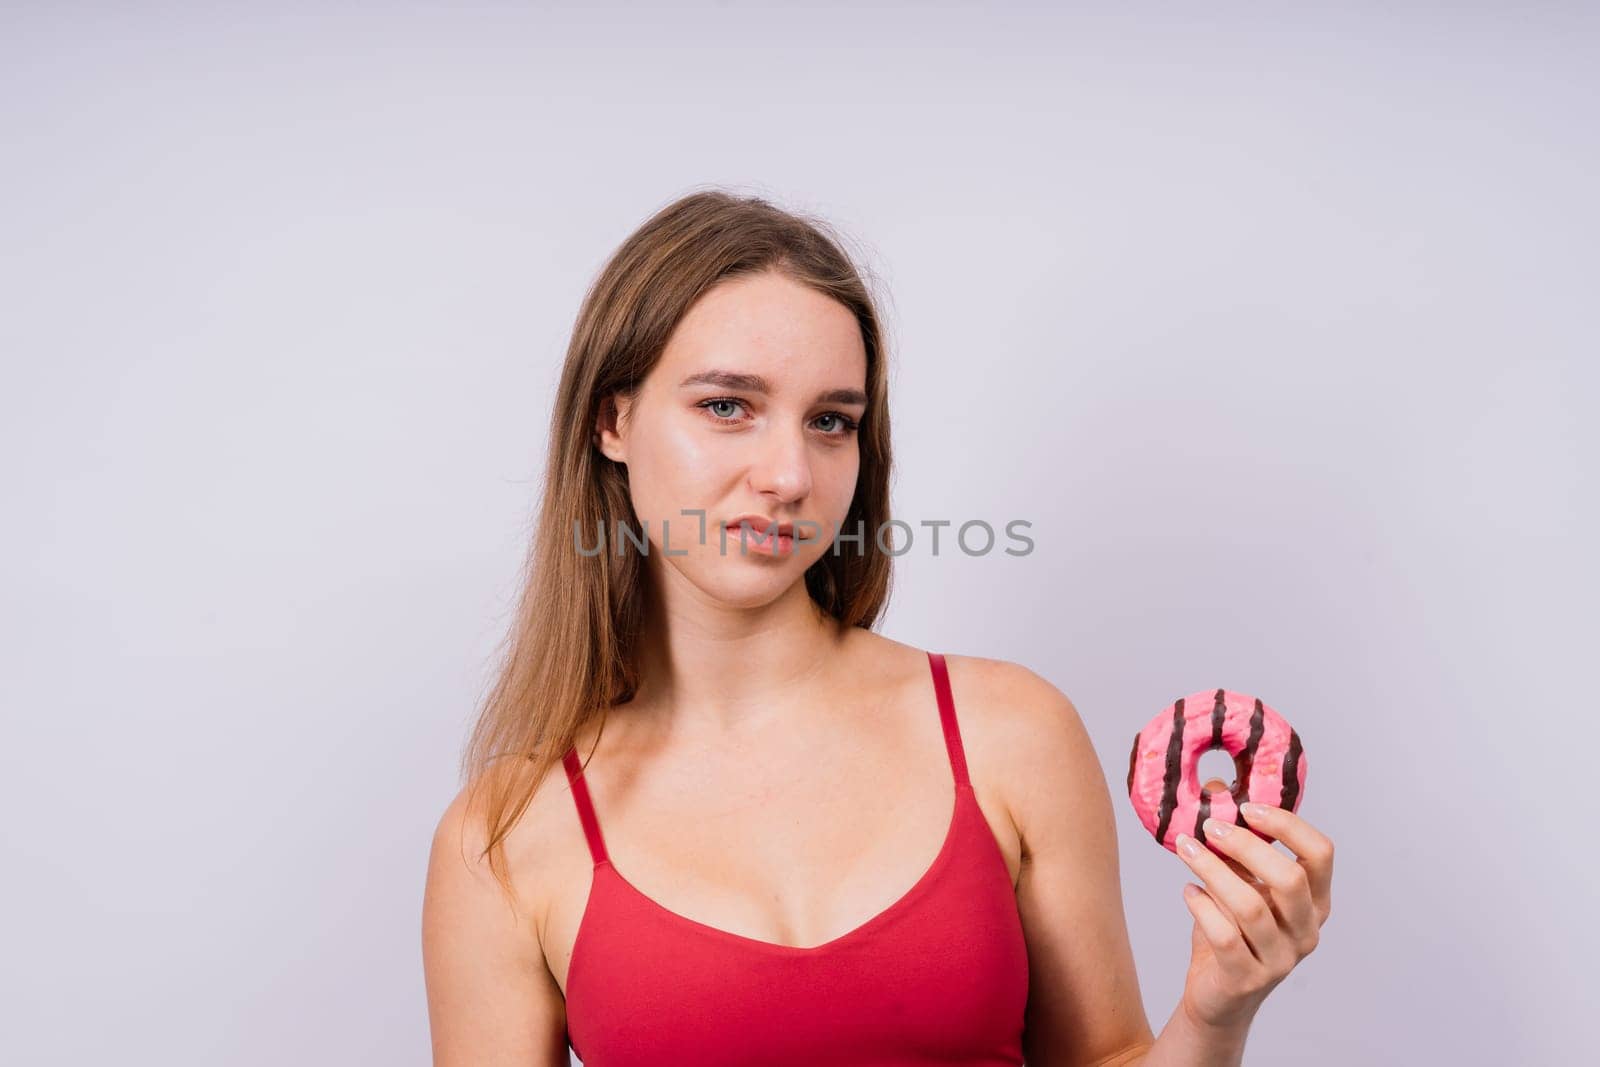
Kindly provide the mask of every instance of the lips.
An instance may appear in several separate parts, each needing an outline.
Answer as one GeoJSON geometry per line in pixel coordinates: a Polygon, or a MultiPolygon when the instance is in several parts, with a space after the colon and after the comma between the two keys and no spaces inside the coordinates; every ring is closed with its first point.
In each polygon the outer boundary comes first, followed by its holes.
{"type": "Polygon", "coordinates": [[[797,541],[806,542],[813,539],[812,535],[797,536],[793,523],[781,522],[766,516],[751,514],[728,520],[722,525],[732,532],[748,531],[752,543],[764,543],[771,544],[775,538],[780,547],[787,547],[797,541]]]}
{"type": "Polygon", "coordinates": [[[741,515],[734,519],[728,520],[724,525],[731,529],[736,529],[746,526],[751,527],[755,532],[764,536],[770,536],[774,527],[780,536],[794,537],[793,523],[781,522],[761,515],[741,515]]]}

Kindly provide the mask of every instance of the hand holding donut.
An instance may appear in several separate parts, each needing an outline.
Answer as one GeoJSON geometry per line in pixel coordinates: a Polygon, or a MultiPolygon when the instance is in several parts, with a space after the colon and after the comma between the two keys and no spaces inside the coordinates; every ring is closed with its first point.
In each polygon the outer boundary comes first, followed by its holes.
{"type": "Polygon", "coordinates": [[[1191,958],[1183,995],[1183,1006],[1195,1023],[1223,1029],[1247,1024],[1267,995],[1319,944],[1320,929],[1329,915],[1334,848],[1333,841],[1291,810],[1245,803],[1243,813],[1250,828],[1283,842],[1298,858],[1287,857],[1267,841],[1217,820],[1206,824],[1208,849],[1186,834],[1180,835],[1178,853],[1206,886],[1185,885],[1184,896],[1194,920],[1191,958]],[[1233,862],[1260,881],[1248,881],[1235,871],[1233,862]]]}
{"type": "Polygon", "coordinates": [[[1295,812],[1304,794],[1307,764],[1299,736],[1280,715],[1256,698],[1222,689],[1191,694],[1159,713],[1134,739],[1127,786],[1138,816],[1157,841],[1183,859],[1205,886],[1184,885],[1185,900],[1194,919],[1191,958],[1181,1006],[1199,1027],[1229,1029],[1247,1026],[1264,999],[1316,945],[1331,908],[1333,842],[1295,812]],[[1219,781],[1201,786],[1197,773],[1201,754],[1220,747],[1233,755],[1238,776],[1232,788],[1219,781]],[[1295,854],[1292,859],[1271,846],[1278,839],[1295,854]]]}

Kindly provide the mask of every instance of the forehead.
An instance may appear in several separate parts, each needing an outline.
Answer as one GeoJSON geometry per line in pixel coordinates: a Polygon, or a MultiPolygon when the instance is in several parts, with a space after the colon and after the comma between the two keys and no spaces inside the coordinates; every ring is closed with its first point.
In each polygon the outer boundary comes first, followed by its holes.
{"type": "Polygon", "coordinates": [[[809,385],[818,377],[849,379],[836,385],[865,382],[865,349],[856,317],[848,308],[830,297],[782,275],[770,272],[722,282],[696,301],[674,331],[662,355],[660,367],[670,388],[686,374],[712,366],[763,373],[781,388],[786,378],[809,385]]]}

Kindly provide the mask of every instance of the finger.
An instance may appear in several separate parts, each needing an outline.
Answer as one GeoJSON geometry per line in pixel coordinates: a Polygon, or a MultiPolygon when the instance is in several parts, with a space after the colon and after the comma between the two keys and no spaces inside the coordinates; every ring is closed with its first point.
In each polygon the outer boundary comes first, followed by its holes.
{"type": "Polygon", "coordinates": [[[1239,827],[1213,818],[1205,821],[1202,827],[1208,845],[1248,868],[1265,886],[1265,897],[1284,932],[1301,954],[1308,953],[1316,942],[1318,926],[1305,868],[1254,834],[1239,827]]]}
{"type": "MultiPolygon", "coordinates": [[[[1265,892],[1265,886],[1261,879],[1248,869],[1230,857],[1224,856],[1224,860],[1234,872],[1240,876],[1245,882],[1256,887],[1261,891],[1265,892]]],[[[1207,792],[1225,792],[1229,790],[1229,785],[1220,778],[1213,777],[1206,782],[1202,789],[1207,792]]]]}
{"type": "Polygon", "coordinates": [[[1221,856],[1225,864],[1244,881],[1261,891],[1265,892],[1267,887],[1264,882],[1245,866],[1228,856],[1221,856]]]}
{"type": "Polygon", "coordinates": [[[1334,842],[1297,813],[1284,808],[1246,803],[1240,809],[1250,827],[1280,841],[1296,855],[1298,863],[1304,868],[1318,924],[1325,922],[1331,910],[1331,884],[1334,856],[1334,842]]]}
{"type": "Polygon", "coordinates": [[[1258,974],[1261,965],[1252,953],[1235,922],[1204,888],[1186,882],[1184,895],[1186,903],[1202,936],[1206,940],[1224,971],[1246,982],[1258,974]]]}
{"type": "Polygon", "coordinates": [[[1232,871],[1219,855],[1186,834],[1180,834],[1177,842],[1179,855],[1201,880],[1213,899],[1226,910],[1245,938],[1257,959],[1266,962],[1281,954],[1285,935],[1279,926],[1279,920],[1263,896],[1232,871]]]}
{"type": "Polygon", "coordinates": [[[1232,858],[1218,855],[1232,872],[1270,903],[1270,887],[1252,872],[1232,858]]]}

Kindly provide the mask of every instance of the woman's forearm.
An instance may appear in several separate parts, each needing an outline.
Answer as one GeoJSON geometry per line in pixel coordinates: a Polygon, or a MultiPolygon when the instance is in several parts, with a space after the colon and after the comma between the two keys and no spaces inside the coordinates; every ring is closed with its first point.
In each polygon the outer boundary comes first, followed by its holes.
{"type": "Polygon", "coordinates": [[[1152,1046],[1138,1059],[1132,1062],[1143,1067],[1240,1067],[1250,1023],[1232,1028],[1218,1028],[1200,1024],[1189,1015],[1180,1002],[1152,1046]]]}

